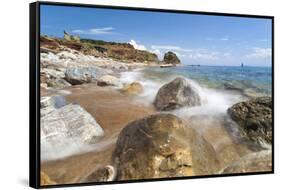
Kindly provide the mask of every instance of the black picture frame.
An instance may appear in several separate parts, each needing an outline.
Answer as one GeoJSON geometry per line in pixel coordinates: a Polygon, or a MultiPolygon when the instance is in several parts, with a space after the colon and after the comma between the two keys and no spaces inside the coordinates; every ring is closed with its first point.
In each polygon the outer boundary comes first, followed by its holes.
{"type": "Polygon", "coordinates": [[[98,5],[86,4],[39,1],[40,2],[29,3],[29,9],[30,13],[29,24],[30,53],[29,78],[29,124],[30,122],[29,131],[29,185],[34,188],[45,188],[66,187],[81,186],[111,184],[133,183],[140,182],[147,182],[169,180],[195,179],[208,178],[238,176],[252,175],[269,174],[274,174],[274,16],[255,15],[241,14],[195,11],[179,10],[159,9],[153,8],[131,7],[120,6],[98,5]],[[273,110],[272,120],[272,171],[260,172],[239,173],[227,174],[208,175],[184,177],[166,178],[131,180],[122,181],[102,182],[83,183],[51,185],[43,186],[40,185],[40,5],[66,6],[75,7],[102,8],[108,9],[131,10],[157,12],[190,14],[203,15],[210,15],[223,16],[247,18],[258,18],[271,20],[272,26],[272,48],[272,54],[271,58],[272,66],[272,112],[273,110]]]}

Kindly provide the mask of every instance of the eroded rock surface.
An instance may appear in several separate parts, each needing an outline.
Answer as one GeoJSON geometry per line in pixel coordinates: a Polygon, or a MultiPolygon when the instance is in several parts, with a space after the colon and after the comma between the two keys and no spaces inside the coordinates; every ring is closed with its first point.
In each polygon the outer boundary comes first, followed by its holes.
{"type": "Polygon", "coordinates": [[[232,119],[238,124],[240,133],[242,137],[249,140],[262,147],[267,147],[271,145],[272,141],[272,101],[271,97],[260,97],[247,101],[238,103],[234,105],[228,109],[228,113],[232,119]]]}
{"type": "Polygon", "coordinates": [[[184,176],[203,175],[214,174],[218,169],[218,161],[213,147],[201,136],[193,129],[187,126],[186,122],[171,114],[156,114],[140,119],[130,123],[122,130],[118,138],[117,145],[112,157],[113,162],[117,169],[117,180],[125,180],[169,177],[184,176]]]}
{"type": "Polygon", "coordinates": [[[161,111],[167,111],[186,106],[190,107],[200,105],[201,103],[201,99],[199,95],[196,90],[192,87],[186,79],[181,77],[177,77],[177,78],[161,87],[158,92],[155,99],[154,104],[157,109],[161,111]]]}
{"type": "Polygon", "coordinates": [[[97,122],[84,108],[77,104],[69,104],[59,108],[52,107],[47,114],[46,112],[41,118],[41,157],[44,159],[52,159],[66,156],[75,152],[86,145],[91,144],[96,142],[103,136],[104,132],[100,125],[97,122]]]}

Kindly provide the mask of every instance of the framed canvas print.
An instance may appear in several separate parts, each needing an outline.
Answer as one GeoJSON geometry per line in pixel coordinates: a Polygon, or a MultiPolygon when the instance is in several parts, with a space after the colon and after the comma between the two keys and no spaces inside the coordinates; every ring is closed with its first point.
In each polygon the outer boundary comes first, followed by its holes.
{"type": "Polygon", "coordinates": [[[136,182],[260,174],[274,173],[274,118],[274,34],[274,18],[270,16],[217,13],[108,6],[46,2],[30,3],[30,186],[36,188],[136,182]]]}

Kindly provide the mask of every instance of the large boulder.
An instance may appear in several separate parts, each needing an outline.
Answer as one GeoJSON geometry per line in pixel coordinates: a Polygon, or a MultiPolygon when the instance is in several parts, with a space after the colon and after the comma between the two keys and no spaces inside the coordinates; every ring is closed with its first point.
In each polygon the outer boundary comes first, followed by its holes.
{"type": "Polygon", "coordinates": [[[214,174],[218,168],[218,161],[213,147],[201,136],[193,129],[187,126],[186,122],[171,114],[155,114],[129,123],[121,132],[118,138],[115,150],[112,156],[112,161],[117,169],[117,180],[126,180],[171,177],[183,176],[204,175],[214,174]]]}
{"type": "Polygon", "coordinates": [[[271,97],[260,97],[247,101],[238,103],[234,105],[228,109],[228,113],[232,119],[238,124],[240,133],[243,138],[247,139],[264,148],[269,147],[272,143],[272,101],[271,97]]]}
{"type": "Polygon", "coordinates": [[[272,152],[270,151],[259,151],[261,152],[251,153],[235,161],[221,171],[221,173],[225,174],[240,173],[255,172],[259,172],[272,171],[272,152]]]}
{"type": "Polygon", "coordinates": [[[174,53],[170,51],[166,52],[168,53],[165,53],[163,60],[164,63],[167,64],[180,64],[180,60],[175,53],[174,53]]]}
{"type": "MultiPolygon", "coordinates": [[[[91,144],[96,142],[103,136],[104,132],[100,125],[96,121],[84,108],[77,104],[69,104],[62,107],[53,109],[41,117],[41,156],[44,158],[55,156],[54,157],[65,154],[66,155],[73,151],[73,152],[78,151],[84,145],[91,144]],[[55,155],[48,154],[50,153],[55,155]]],[[[45,100],[44,105],[52,105],[52,101],[48,100],[45,100]]]]}
{"type": "Polygon", "coordinates": [[[125,84],[123,88],[121,90],[120,89],[121,93],[128,95],[137,95],[142,93],[143,91],[143,87],[140,83],[136,82],[134,82],[130,84],[125,84]]]}
{"type": "Polygon", "coordinates": [[[104,75],[112,73],[112,71],[93,66],[86,67],[72,66],[73,67],[68,67],[65,74],[66,76],[66,80],[73,85],[88,83],[98,79],[99,78],[104,75]]]}
{"type": "Polygon", "coordinates": [[[201,104],[201,100],[200,97],[197,92],[189,83],[186,79],[181,77],[177,77],[177,78],[161,87],[158,92],[155,99],[154,104],[157,109],[161,111],[167,111],[171,110],[185,106],[191,107],[193,106],[197,106],[201,104]]]}

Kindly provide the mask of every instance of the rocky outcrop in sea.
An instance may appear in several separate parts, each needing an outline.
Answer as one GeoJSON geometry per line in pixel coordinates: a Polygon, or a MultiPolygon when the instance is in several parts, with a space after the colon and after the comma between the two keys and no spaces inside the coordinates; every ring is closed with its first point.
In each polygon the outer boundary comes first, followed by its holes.
{"type": "Polygon", "coordinates": [[[264,148],[268,148],[272,143],[272,101],[271,97],[258,97],[260,98],[255,98],[248,101],[238,103],[234,105],[228,109],[228,113],[232,119],[237,123],[239,127],[239,131],[242,138],[247,139],[264,148]]]}
{"type": "Polygon", "coordinates": [[[178,58],[176,54],[170,51],[166,52],[168,53],[165,53],[163,60],[164,63],[167,64],[180,64],[181,62],[179,58],[178,58]]]}
{"type": "Polygon", "coordinates": [[[154,104],[157,110],[163,111],[167,111],[176,109],[184,106],[188,107],[197,106],[201,104],[201,100],[199,95],[198,93],[185,78],[179,77],[177,77],[172,81],[162,86],[159,90],[157,94],[155,99],[154,104]]]}

